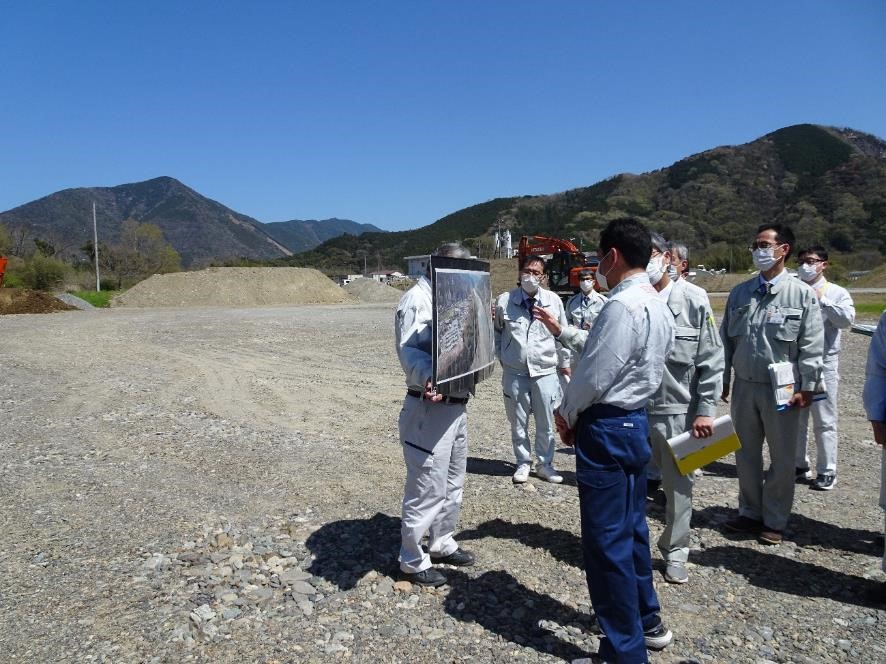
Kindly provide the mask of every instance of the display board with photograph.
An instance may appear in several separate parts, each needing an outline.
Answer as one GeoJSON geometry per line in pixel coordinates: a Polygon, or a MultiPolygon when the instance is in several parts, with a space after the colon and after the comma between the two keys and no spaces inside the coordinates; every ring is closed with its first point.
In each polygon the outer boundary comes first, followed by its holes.
{"type": "Polygon", "coordinates": [[[456,394],[472,390],[475,384],[492,374],[495,362],[493,328],[491,313],[492,301],[489,262],[472,259],[460,259],[431,256],[431,280],[433,295],[434,338],[432,351],[434,384],[441,394],[456,394]]]}

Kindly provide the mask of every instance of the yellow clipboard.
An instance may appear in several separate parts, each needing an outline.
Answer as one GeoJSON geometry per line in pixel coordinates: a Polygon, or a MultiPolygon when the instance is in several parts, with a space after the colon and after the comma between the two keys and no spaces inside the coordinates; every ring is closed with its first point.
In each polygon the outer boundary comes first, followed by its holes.
{"type": "Polygon", "coordinates": [[[740,442],[735,432],[730,415],[725,415],[714,420],[713,427],[713,435],[707,438],[694,438],[690,432],[681,433],[667,441],[679,470],[683,475],[687,475],[697,469],[729,454],[740,448],[740,442]]]}

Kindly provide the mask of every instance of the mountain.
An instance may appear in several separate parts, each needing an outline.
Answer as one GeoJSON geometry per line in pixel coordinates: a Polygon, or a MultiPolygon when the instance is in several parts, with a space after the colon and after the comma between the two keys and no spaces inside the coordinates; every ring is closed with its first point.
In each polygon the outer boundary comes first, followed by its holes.
{"type": "Polygon", "coordinates": [[[370,265],[404,269],[406,255],[427,253],[442,241],[461,240],[480,256],[490,256],[494,231],[498,226],[510,228],[513,236],[543,234],[574,239],[586,249],[596,248],[600,231],[610,219],[628,215],[637,217],[669,238],[685,241],[693,251],[693,262],[740,269],[751,263],[747,245],[759,224],[774,221],[790,223],[800,244],[819,242],[848,257],[862,268],[882,263],[886,248],[886,141],[857,130],[802,124],[783,128],[743,145],[718,147],[683,159],[668,167],[641,175],[620,174],[590,186],[548,195],[499,198],[455,212],[428,226],[410,231],[334,238],[307,252],[282,260],[288,264],[312,266],[341,274],[361,269],[365,255],[370,265]]]}
{"type": "Polygon", "coordinates": [[[110,187],[76,188],[58,192],[0,214],[0,221],[14,237],[23,232],[25,237],[36,237],[51,244],[65,256],[73,256],[93,237],[92,206],[95,201],[99,241],[110,245],[119,239],[122,222],[131,219],[159,226],[167,242],[178,251],[185,266],[204,265],[210,262],[243,257],[270,259],[289,255],[293,253],[267,233],[262,223],[203,196],[171,177],[159,177],[147,181],[110,187]]]}
{"type": "Polygon", "coordinates": [[[332,218],[323,220],[293,220],[281,222],[273,222],[264,224],[264,230],[275,240],[295,253],[312,249],[325,241],[335,237],[347,234],[357,236],[367,232],[385,232],[372,224],[363,224],[345,219],[332,218]]]}

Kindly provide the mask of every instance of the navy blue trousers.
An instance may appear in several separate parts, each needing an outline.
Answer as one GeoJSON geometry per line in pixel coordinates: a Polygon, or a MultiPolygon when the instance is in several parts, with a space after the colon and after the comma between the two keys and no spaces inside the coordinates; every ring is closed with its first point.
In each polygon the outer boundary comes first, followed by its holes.
{"type": "Polygon", "coordinates": [[[645,467],[649,460],[648,424],[644,410],[626,411],[618,407],[596,404],[581,414],[576,429],[576,474],[580,500],[582,541],[586,575],[593,607],[602,630],[607,638],[602,640],[599,653],[607,661],[634,664],[648,662],[643,631],[659,623],[660,606],[653,586],[649,537],[645,511],[646,495],[645,467]]]}

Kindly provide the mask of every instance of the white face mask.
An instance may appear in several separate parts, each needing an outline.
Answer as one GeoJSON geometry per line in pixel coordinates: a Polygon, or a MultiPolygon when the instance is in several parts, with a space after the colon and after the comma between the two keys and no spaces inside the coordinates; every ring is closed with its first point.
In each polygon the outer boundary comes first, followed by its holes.
{"type": "Polygon", "coordinates": [[[593,279],[582,279],[579,283],[580,288],[582,293],[586,294],[590,293],[593,289],[593,279]]]}
{"type": "Polygon", "coordinates": [[[657,257],[650,259],[646,267],[646,272],[650,282],[654,286],[660,282],[664,274],[665,269],[664,266],[664,256],[657,256],[657,257]]]}
{"type": "Polygon", "coordinates": [[[603,258],[598,265],[598,269],[596,273],[596,279],[598,283],[603,290],[609,290],[609,285],[606,276],[601,270],[602,264],[611,252],[608,252],[603,258]]]}
{"type": "Polygon", "coordinates": [[[678,280],[680,275],[676,266],[672,264],[668,266],[668,272],[669,278],[673,281],[678,280]]]}
{"type": "Polygon", "coordinates": [[[803,263],[799,265],[797,270],[799,278],[803,281],[809,283],[816,281],[821,273],[816,265],[811,265],[803,263]]]}
{"type": "Polygon", "coordinates": [[[540,279],[538,276],[526,274],[521,274],[521,286],[526,293],[533,295],[538,291],[540,283],[540,279]]]}
{"type": "Polygon", "coordinates": [[[772,268],[778,261],[774,255],[774,248],[767,248],[765,249],[757,249],[753,250],[752,255],[754,266],[761,271],[766,271],[772,268]]]}

